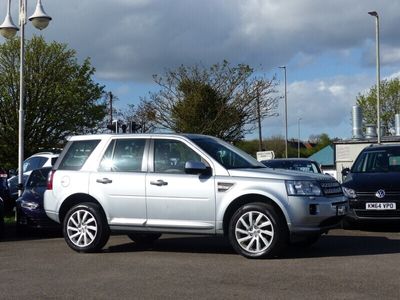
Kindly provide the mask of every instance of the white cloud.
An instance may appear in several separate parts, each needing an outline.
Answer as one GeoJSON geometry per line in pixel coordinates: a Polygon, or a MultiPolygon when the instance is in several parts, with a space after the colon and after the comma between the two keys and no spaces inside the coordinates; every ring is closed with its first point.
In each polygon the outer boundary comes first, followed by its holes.
{"type": "MultiPolygon", "coordinates": [[[[299,81],[291,83],[288,87],[288,119],[289,137],[297,137],[298,118],[302,118],[301,122],[303,137],[307,137],[312,134],[327,133],[332,137],[341,137],[345,138],[351,136],[351,122],[350,118],[352,106],[356,103],[356,97],[361,91],[369,89],[373,83],[373,78],[363,75],[357,76],[342,76],[330,78],[323,80],[299,81]]],[[[274,135],[278,134],[283,135],[284,103],[282,100],[279,110],[280,117],[265,120],[263,127],[266,135],[274,135]]]]}
{"type": "Polygon", "coordinates": [[[46,38],[66,42],[73,48],[77,50],[80,57],[90,57],[103,79],[131,79],[149,81],[153,73],[162,73],[164,69],[183,64],[203,63],[210,64],[227,59],[235,63],[262,64],[267,68],[285,64],[297,55],[303,56],[306,63],[327,50],[341,52],[364,45],[365,39],[374,40],[374,21],[366,12],[372,8],[378,10],[381,16],[382,44],[391,49],[388,54],[382,54],[388,61],[399,63],[400,59],[395,51],[400,45],[398,37],[400,1],[385,1],[327,0],[323,1],[307,0],[246,0],[201,0],[139,0],[95,1],[91,0],[69,1],[52,1],[44,0],[43,4],[47,12],[53,17],[53,21],[43,34],[46,38]]]}
{"type": "MultiPolygon", "coordinates": [[[[400,41],[398,37],[400,1],[350,0],[201,0],[119,0],[109,1],[101,0],[57,1],[43,0],[43,5],[47,13],[53,17],[51,24],[41,33],[48,40],[55,40],[66,43],[77,52],[79,58],[91,57],[92,63],[97,70],[96,77],[103,81],[112,80],[114,88],[119,81],[121,85],[142,84],[147,88],[152,81],[151,74],[162,74],[165,70],[182,64],[189,65],[201,62],[206,66],[226,59],[234,64],[245,63],[255,67],[261,64],[266,71],[287,64],[291,69],[288,89],[289,125],[296,133],[297,119],[301,115],[305,133],[319,133],[324,131],[343,135],[350,134],[350,112],[357,93],[368,90],[374,83],[375,47],[375,23],[373,18],[366,13],[371,10],[379,11],[381,30],[381,51],[382,75],[400,73],[400,41]]],[[[282,132],[282,104],[280,117],[265,121],[271,132],[282,132]]],[[[32,26],[27,26],[27,37],[33,33],[32,26]]],[[[130,92],[123,87],[120,92],[121,96],[130,92]]],[[[28,10],[33,12],[34,4],[31,0],[28,10]]],[[[17,8],[13,5],[15,20],[17,8]]]]}

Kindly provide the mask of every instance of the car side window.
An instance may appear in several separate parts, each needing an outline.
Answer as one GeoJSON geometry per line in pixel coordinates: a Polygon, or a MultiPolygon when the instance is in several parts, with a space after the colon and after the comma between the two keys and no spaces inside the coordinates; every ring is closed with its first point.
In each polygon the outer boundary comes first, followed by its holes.
{"type": "Polygon", "coordinates": [[[111,142],[102,158],[99,169],[99,171],[110,172],[135,172],[142,171],[142,163],[146,140],[144,139],[119,139],[111,142]]]}
{"type": "Polygon", "coordinates": [[[61,162],[58,169],[63,170],[80,170],[92,152],[96,147],[99,144],[100,140],[85,140],[83,141],[75,141],[71,144],[61,162]]]}
{"type": "Polygon", "coordinates": [[[185,163],[188,161],[202,161],[201,157],[194,151],[182,142],[174,140],[158,139],[154,139],[154,172],[159,173],[185,173],[185,163]]]}
{"type": "Polygon", "coordinates": [[[23,173],[34,170],[35,169],[41,168],[44,165],[47,160],[47,158],[41,157],[33,157],[31,158],[26,160],[23,165],[23,173]]]}

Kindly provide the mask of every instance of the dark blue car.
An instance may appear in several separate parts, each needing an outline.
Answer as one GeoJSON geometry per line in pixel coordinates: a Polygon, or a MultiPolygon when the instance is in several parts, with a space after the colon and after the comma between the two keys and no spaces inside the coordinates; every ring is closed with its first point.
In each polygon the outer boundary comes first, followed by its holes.
{"type": "Polygon", "coordinates": [[[3,200],[0,196],[0,238],[2,238],[4,234],[4,205],[3,200]]]}
{"type": "Polygon", "coordinates": [[[33,170],[26,182],[23,194],[16,200],[17,224],[18,231],[23,232],[29,229],[59,229],[61,225],[49,219],[46,214],[43,205],[43,199],[46,188],[48,175],[52,168],[50,167],[33,170]]]}

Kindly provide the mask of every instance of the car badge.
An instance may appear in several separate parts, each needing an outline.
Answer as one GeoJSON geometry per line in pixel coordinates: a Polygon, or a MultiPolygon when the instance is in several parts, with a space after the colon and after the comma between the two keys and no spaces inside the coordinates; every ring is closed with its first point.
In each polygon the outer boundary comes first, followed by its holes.
{"type": "Polygon", "coordinates": [[[380,199],[384,198],[385,196],[385,191],[383,189],[379,189],[381,190],[378,190],[375,194],[376,197],[380,199]]]}

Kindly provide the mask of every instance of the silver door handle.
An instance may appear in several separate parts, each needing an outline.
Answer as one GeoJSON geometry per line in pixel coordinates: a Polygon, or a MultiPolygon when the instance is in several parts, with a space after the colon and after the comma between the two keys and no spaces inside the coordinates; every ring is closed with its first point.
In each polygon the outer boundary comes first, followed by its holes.
{"type": "Polygon", "coordinates": [[[112,180],[107,178],[103,178],[101,179],[97,179],[96,182],[98,183],[107,184],[112,183],[112,180]]]}
{"type": "Polygon", "coordinates": [[[150,184],[153,185],[160,186],[164,186],[168,185],[168,182],[166,182],[162,180],[159,180],[155,181],[151,181],[150,184]]]}

